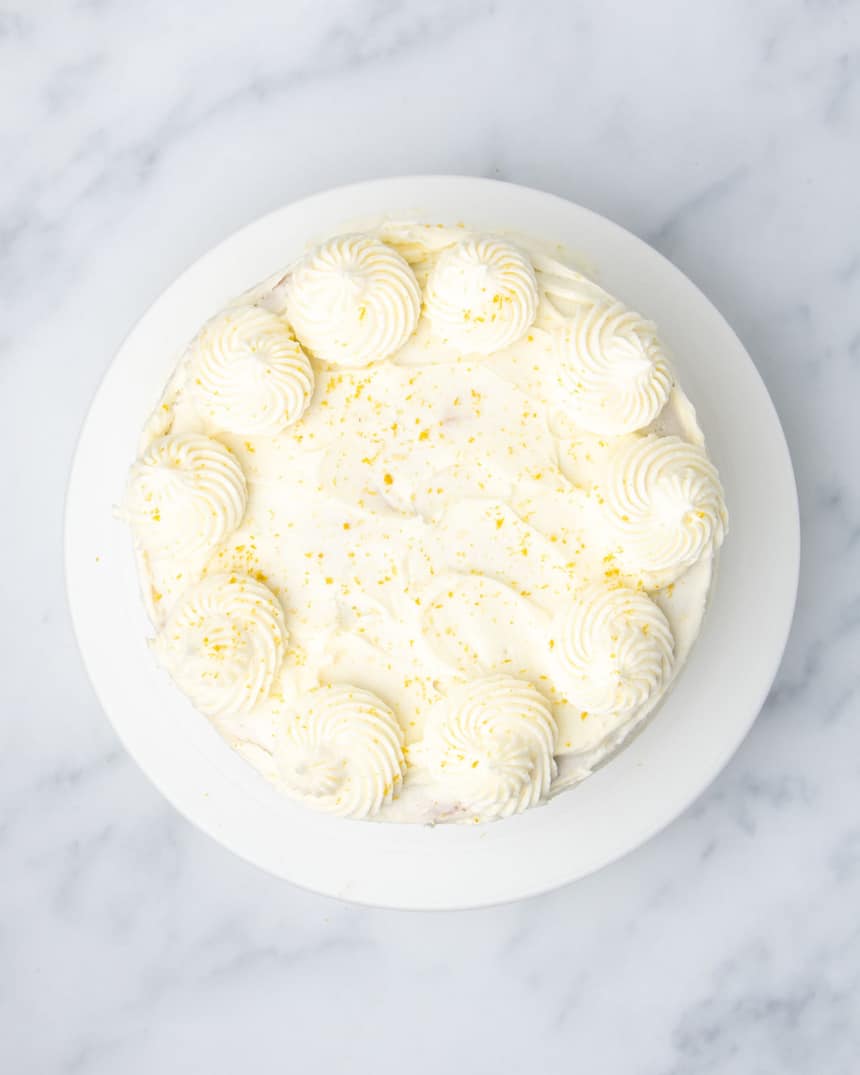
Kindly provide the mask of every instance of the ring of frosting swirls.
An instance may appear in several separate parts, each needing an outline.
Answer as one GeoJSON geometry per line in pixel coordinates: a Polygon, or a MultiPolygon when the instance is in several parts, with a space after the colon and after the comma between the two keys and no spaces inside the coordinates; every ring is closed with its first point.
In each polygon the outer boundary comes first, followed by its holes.
{"type": "Polygon", "coordinates": [[[647,586],[664,585],[672,581],[703,556],[721,544],[727,529],[727,516],[723,492],[717,471],[702,447],[673,436],[629,437],[613,450],[603,494],[605,512],[618,544],[617,562],[627,573],[640,576],[647,586]]]}
{"type": "Polygon", "coordinates": [[[372,236],[355,234],[335,237],[312,251],[292,270],[285,284],[286,309],[289,320],[302,344],[318,358],[334,364],[361,367],[388,358],[402,347],[414,331],[420,314],[421,292],[412,269],[398,252],[372,236]]]}
{"type": "Polygon", "coordinates": [[[550,643],[559,685],[583,711],[624,717],[643,705],[668,680],[673,662],[674,641],[668,621],[662,611],[646,594],[627,588],[612,589],[601,583],[588,585],[578,597],[552,624],[550,643]]]}
{"type": "Polygon", "coordinates": [[[635,431],[649,424],[660,412],[667,401],[674,383],[668,361],[657,336],[655,326],[621,304],[606,302],[580,305],[554,337],[559,380],[564,391],[571,417],[586,430],[595,434],[618,435],[635,431]]]}
{"type": "Polygon", "coordinates": [[[354,818],[371,817],[398,795],[405,772],[402,730],[394,714],[386,704],[369,691],[349,685],[330,685],[316,688],[301,698],[295,710],[286,716],[276,755],[278,770],[282,785],[287,794],[318,810],[354,818]]]}
{"type": "Polygon", "coordinates": [[[530,258],[514,245],[500,238],[471,236],[444,251],[439,257],[428,279],[425,291],[425,309],[436,334],[465,353],[489,354],[511,346],[524,336],[535,320],[539,298],[538,284],[530,258]]]}
{"type": "Polygon", "coordinates": [[[276,314],[257,306],[240,306],[225,310],[205,325],[191,346],[191,387],[197,410],[217,426],[230,432],[246,435],[275,436],[300,419],[310,403],[314,386],[314,375],[309,359],[291,333],[288,324],[276,314]]]}
{"type": "Polygon", "coordinates": [[[200,434],[185,433],[164,436],[153,441],[131,468],[123,508],[138,541],[147,552],[157,555],[191,557],[207,553],[224,540],[240,525],[246,509],[247,491],[244,474],[234,455],[218,441],[200,434]]]}
{"type": "Polygon", "coordinates": [[[170,612],[154,643],[156,653],[179,687],[199,710],[211,718],[246,713],[270,693],[281,665],[288,636],[280,603],[268,587],[246,575],[223,573],[207,577],[182,594],[170,612]]]}
{"type": "Polygon", "coordinates": [[[424,745],[429,768],[436,778],[451,785],[468,804],[469,812],[481,818],[497,818],[519,813],[546,798],[558,768],[554,758],[558,733],[555,719],[546,701],[531,683],[502,674],[492,674],[459,686],[430,713],[425,731],[424,745]]]}

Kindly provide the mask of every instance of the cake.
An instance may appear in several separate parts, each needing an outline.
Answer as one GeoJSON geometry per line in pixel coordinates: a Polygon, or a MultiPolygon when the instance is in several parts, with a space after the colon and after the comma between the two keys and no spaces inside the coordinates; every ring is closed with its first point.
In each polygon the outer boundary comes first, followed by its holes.
{"type": "Polygon", "coordinates": [[[121,510],[133,533],[142,591],[154,631],[152,651],[196,710],[226,742],[281,792],[307,807],[346,817],[398,822],[479,822],[515,815],[579,783],[641,728],[669,690],[699,633],[727,523],[723,492],[695,416],[655,326],[567,263],[562,251],[538,241],[407,221],[387,221],[315,244],[298,260],[213,315],[184,350],[142,435],[139,458],[132,464],[121,510]]]}

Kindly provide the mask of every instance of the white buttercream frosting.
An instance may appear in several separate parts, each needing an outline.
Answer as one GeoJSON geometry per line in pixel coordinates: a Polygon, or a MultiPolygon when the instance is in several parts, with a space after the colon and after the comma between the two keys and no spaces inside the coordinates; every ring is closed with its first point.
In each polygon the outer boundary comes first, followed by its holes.
{"type": "Polygon", "coordinates": [[[232,533],[241,523],[246,508],[247,494],[245,477],[237,460],[225,446],[209,437],[194,432],[161,437],[151,442],[131,469],[122,511],[132,526],[139,545],[150,555],[192,558],[209,552],[232,533]]]}
{"type": "Polygon", "coordinates": [[[613,451],[604,493],[606,515],[617,541],[617,561],[629,574],[641,576],[647,585],[663,585],[674,580],[685,570],[721,544],[726,530],[727,516],[722,489],[716,469],[701,446],[684,441],[679,436],[650,436],[625,439],[613,451]]]}
{"type": "Polygon", "coordinates": [[[490,354],[508,347],[522,338],[535,321],[539,297],[538,286],[533,266],[527,255],[511,242],[491,236],[468,236],[442,253],[429,276],[425,294],[425,308],[434,330],[446,342],[466,353],[490,354]]]}
{"type": "Polygon", "coordinates": [[[278,600],[268,587],[248,576],[224,573],[208,577],[189,588],[175,604],[155,640],[154,647],[161,661],[179,687],[199,710],[211,718],[247,713],[271,691],[282,662],[287,638],[283,612],[278,600]]]}
{"type": "Polygon", "coordinates": [[[622,718],[648,702],[667,680],[672,670],[674,642],[671,630],[664,613],[646,594],[626,588],[613,588],[599,582],[588,587],[552,623],[550,643],[558,675],[558,684],[584,713],[607,714],[622,718]]]}
{"type": "Polygon", "coordinates": [[[673,382],[667,358],[658,338],[655,326],[621,304],[607,302],[581,305],[555,334],[559,380],[566,394],[567,407],[574,420],[584,429],[598,434],[615,435],[633,432],[649,424],[666,404],[673,382]]]}
{"type": "Polygon", "coordinates": [[[300,419],[313,396],[314,376],[310,362],[283,319],[265,308],[245,305],[228,309],[207,323],[191,346],[190,369],[193,398],[200,413],[221,429],[238,434],[275,436],[300,419]]]}
{"type": "Polygon", "coordinates": [[[398,795],[405,771],[402,730],[392,710],[371,692],[352,686],[339,684],[318,687],[300,698],[293,709],[284,716],[276,757],[279,777],[287,794],[318,810],[356,818],[371,817],[398,795]]]}
{"type": "Polygon", "coordinates": [[[316,357],[336,365],[363,366],[386,359],[399,350],[415,330],[421,307],[421,292],[412,269],[400,254],[377,238],[361,234],[339,236],[322,244],[300,261],[290,273],[284,285],[287,315],[300,340],[316,357]]]}
{"type": "Polygon", "coordinates": [[[474,680],[454,689],[430,714],[425,731],[426,762],[439,783],[451,785],[460,795],[465,808],[471,815],[480,819],[509,816],[535,805],[547,796],[556,771],[555,754],[558,728],[547,701],[532,684],[502,673],[474,680]]]}
{"type": "Polygon", "coordinates": [[[313,808],[347,816],[424,822],[484,820],[518,813],[583,778],[620,746],[660,703],[697,636],[726,519],[722,493],[691,404],[672,375],[655,328],[592,281],[527,243],[408,222],[392,222],[368,233],[338,236],[271,277],[205,326],[180,361],[144,434],[142,453],[130,476],[124,513],[133,524],[146,601],[157,633],[155,649],[177,683],[225,740],[282,792],[313,808]]]}

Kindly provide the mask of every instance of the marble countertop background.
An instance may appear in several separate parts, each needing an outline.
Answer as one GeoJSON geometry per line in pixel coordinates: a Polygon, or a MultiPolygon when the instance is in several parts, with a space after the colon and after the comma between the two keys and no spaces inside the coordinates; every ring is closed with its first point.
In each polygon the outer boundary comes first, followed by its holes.
{"type": "Polygon", "coordinates": [[[852,1075],[860,1069],[860,287],[860,14],[857,3],[729,0],[720,4],[482,0],[257,0],[256,4],[21,0],[0,5],[0,369],[3,398],[0,760],[0,1070],[11,1073],[273,1072],[589,1071],[607,1075],[852,1075]],[[692,810],[644,848],[594,877],[542,899],[480,912],[420,916],[360,909],[303,893],[237,860],[176,816],[121,749],[84,676],[64,603],[61,546],[63,495],[74,441],[95,387],[130,324],[179,271],[221,237],[263,212],[315,190],[363,178],[413,172],[455,172],[509,179],[567,196],[618,221],[666,253],[704,289],[744,339],[773,396],[792,448],[801,498],[804,551],[797,618],[778,680],[755,728],[725,772],[692,810]]]}

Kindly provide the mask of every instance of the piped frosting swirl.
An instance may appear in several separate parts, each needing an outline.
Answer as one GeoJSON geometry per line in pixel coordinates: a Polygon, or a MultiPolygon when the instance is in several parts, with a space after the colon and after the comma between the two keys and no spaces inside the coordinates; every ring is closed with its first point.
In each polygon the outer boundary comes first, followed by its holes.
{"type": "Polygon", "coordinates": [[[355,818],[371,817],[398,795],[405,772],[402,731],[392,710],[375,695],[358,687],[338,684],[316,688],[300,698],[293,711],[285,716],[276,758],[280,780],[286,793],[317,810],[355,818]]]}
{"type": "Polygon", "coordinates": [[[604,493],[604,511],[617,539],[617,562],[627,573],[641,578],[647,586],[665,585],[678,577],[689,567],[722,543],[727,527],[727,516],[722,489],[717,471],[701,447],[674,436],[631,437],[619,444],[613,452],[604,493]]]}
{"type": "Polygon", "coordinates": [[[424,747],[429,767],[434,776],[460,794],[470,813],[482,819],[510,816],[535,805],[547,796],[556,771],[554,756],[558,731],[554,717],[546,701],[531,683],[502,674],[494,674],[467,683],[454,689],[430,714],[425,731],[424,747]]]}
{"type": "Polygon", "coordinates": [[[314,385],[313,370],[307,356],[292,335],[286,322],[274,313],[257,306],[239,306],[228,309],[207,323],[192,344],[190,355],[190,369],[193,395],[198,412],[222,429],[242,435],[276,436],[301,418],[310,403],[314,385]]]}
{"type": "Polygon", "coordinates": [[[656,327],[619,303],[581,304],[554,337],[559,381],[567,397],[570,416],[583,428],[596,434],[617,435],[633,432],[649,424],[662,410],[672,389],[673,381],[667,358],[657,336],[656,327]]]}
{"type": "Polygon", "coordinates": [[[318,247],[299,262],[288,276],[284,285],[287,315],[300,340],[316,357],[336,365],[361,367],[386,359],[400,349],[414,331],[420,314],[421,292],[412,269],[402,256],[389,246],[372,236],[356,234],[335,237],[318,247]]]}
{"type": "Polygon", "coordinates": [[[469,236],[440,254],[428,280],[425,293],[425,309],[436,334],[448,343],[465,353],[489,354],[511,346],[524,336],[535,320],[539,297],[538,285],[532,263],[526,254],[513,244],[492,236],[469,236]]]}
{"type": "Polygon", "coordinates": [[[207,577],[186,591],[176,602],[154,642],[154,649],[178,686],[201,712],[212,718],[246,713],[270,693],[282,662],[287,636],[282,608],[274,594],[265,585],[248,576],[224,573],[207,577]]]}
{"type": "Polygon", "coordinates": [[[150,555],[193,558],[211,551],[239,526],[245,513],[247,498],[246,481],[239,463],[230,451],[216,440],[201,434],[184,433],[164,436],[153,441],[131,469],[122,511],[129,520],[138,543],[150,555]]]}
{"type": "Polygon", "coordinates": [[[646,594],[626,588],[611,589],[602,583],[589,585],[568,608],[556,618],[551,628],[550,645],[558,678],[558,684],[585,713],[609,714],[622,719],[647,702],[669,678],[673,661],[674,641],[666,616],[646,594]]]}

